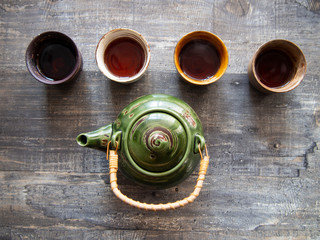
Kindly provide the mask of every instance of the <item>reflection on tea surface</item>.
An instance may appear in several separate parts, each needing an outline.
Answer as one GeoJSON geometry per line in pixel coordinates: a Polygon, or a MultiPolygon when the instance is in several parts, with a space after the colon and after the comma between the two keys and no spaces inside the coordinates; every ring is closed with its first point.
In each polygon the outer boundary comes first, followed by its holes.
{"type": "Polygon", "coordinates": [[[59,41],[57,40],[52,40],[45,42],[39,54],[39,58],[38,60],[37,67],[39,71],[43,76],[49,80],[60,80],[65,78],[69,76],[72,72],[76,64],[76,54],[68,47],[59,41]]]}
{"type": "Polygon", "coordinates": [[[272,50],[261,54],[257,59],[255,64],[256,70],[257,75],[261,82],[267,86],[273,88],[279,87],[283,86],[289,82],[293,74],[293,64],[289,56],[282,51],[278,50],[272,50]]]}
{"type": "Polygon", "coordinates": [[[142,68],[144,64],[145,60],[145,55],[143,49],[139,43],[133,39],[128,37],[123,37],[115,40],[109,44],[105,52],[104,57],[104,61],[106,65],[110,72],[116,76],[121,77],[131,77],[137,74],[142,68]]]}
{"type": "Polygon", "coordinates": [[[181,51],[179,56],[179,60],[182,71],[188,76],[197,80],[205,80],[215,75],[218,70],[220,66],[220,57],[218,51],[209,41],[202,39],[197,39],[191,41],[184,46],[181,51]]]}

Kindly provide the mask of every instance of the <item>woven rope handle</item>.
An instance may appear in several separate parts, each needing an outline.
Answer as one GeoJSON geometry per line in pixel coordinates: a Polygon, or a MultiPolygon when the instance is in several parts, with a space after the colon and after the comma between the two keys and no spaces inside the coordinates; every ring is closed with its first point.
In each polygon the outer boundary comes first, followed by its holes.
{"type": "Polygon", "coordinates": [[[110,155],[107,150],[107,161],[109,156],[109,166],[110,180],[111,188],[114,193],[119,199],[128,204],[132,206],[140,209],[157,211],[164,210],[174,209],[185,206],[189,203],[193,202],[199,194],[203,184],[208,166],[209,162],[209,158],[207,148],[205,148],[206,152],[206,156],[203,157],[199,144],[199,151],[201,159],[198,179],[193,192],[187,197],[181,200],[172,203],[160,204],[154,204],[142,203],[138,201],[132,199],[121,193],[121,192],[118,188],[117,179],[118,161],[118,157],[117,150],[110,150],[110,155]]]}

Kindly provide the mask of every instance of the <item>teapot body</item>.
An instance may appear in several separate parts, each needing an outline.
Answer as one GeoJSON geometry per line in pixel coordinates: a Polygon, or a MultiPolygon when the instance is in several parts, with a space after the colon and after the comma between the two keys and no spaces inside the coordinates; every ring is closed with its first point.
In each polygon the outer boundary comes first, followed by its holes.
{"type": "MultiPolygon", "coordinates": [[[[119,169],[125,176],[138,184],[158,189],[171,187],[178,184],[190,175],[200,162],[199,149],[203,150],[205,142],[203,135],[203,129],[200,120],[192,108],[182,100],[168,95],[158,94],[153,94],[138,98],[121,111],[116,120],[110,125],[103,127],[96,131],[96,144],[105,149],[107,142],[111,141],[110,145],[112,149],[117,149],[119,156],[119,169]]],[[[76,140],[81,139],[81,133],[76,140]]]]}

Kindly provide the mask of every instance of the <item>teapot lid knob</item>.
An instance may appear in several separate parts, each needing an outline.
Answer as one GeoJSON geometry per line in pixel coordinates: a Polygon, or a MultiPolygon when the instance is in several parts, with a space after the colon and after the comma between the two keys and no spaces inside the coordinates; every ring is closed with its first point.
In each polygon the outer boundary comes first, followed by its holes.
{"type": "Polygon", "coordinates": [[[128,150],[133,160],[141,167],[146,170],[154,172],[160,172],[169,170],[177,165],[184,156],[186,151],[188,139],[187,138],[187,134],[184,127],[178,119],[168,113],[160,112],[152,112],[141,117],[132,125],[128,137],[128,150]]]}

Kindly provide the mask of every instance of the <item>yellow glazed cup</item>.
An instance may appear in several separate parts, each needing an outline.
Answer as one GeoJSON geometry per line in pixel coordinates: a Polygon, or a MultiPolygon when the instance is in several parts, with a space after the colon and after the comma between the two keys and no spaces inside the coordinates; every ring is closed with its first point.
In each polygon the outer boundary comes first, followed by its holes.
{"type": "Polygon", "coordinates": [[[181,38],[177,44],[174,53],[174,62],[177,70],[182,78],[188,82],[197,85],[207,85],[215,82],[222,77],[226,70],[228,65],[228,54],[227,49],[225,45],[222,40],[211,32],[203,31],[195,31],[189,33],[181,38]],[[220,59],[220,65],[216,73],[212,76],[208,78],[199,80],[187,75],[182,69],[180,63],[180,55],[181,51],[185,45],[194,40],[206,40],[212,44],[217,51],[220,59]]]}

